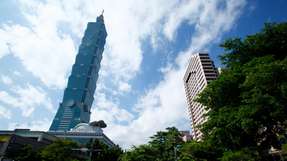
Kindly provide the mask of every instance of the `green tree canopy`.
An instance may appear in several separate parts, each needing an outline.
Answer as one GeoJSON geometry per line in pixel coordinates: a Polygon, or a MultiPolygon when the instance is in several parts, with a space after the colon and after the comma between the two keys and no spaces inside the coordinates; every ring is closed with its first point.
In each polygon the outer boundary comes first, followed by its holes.
{"type": "Polygon", "coordinates": [[[123,152],[121,148],[118,145],[114,147],[109,147],[105,144],[98,140],[95,140],[88,144],[90,145],[86,146],[94,152],[92,152],[91,161],[118,161],[120,157],[123,152]]]}
{"type": "Polygon", "coordinates": [[[77,143],[67,140],[58,140],[44,148],[40,153],[42,160],[43,161],[76,161],[76,157],[72,155],[72,149],[77,148],[79,148],[78,147],[77,143]]]}
{"type": "Polygon", "coordinates": [[[238,38],[226,40],[222,45],[226,52],[220,57],[225,67],[217,80],[211,82],[203,92],[199,96],[198,101],[206,106],[208,119],[203,125],[201,129],[204,134],[204,140],[200,144],[204,144],[208,147],[216,147],[216,152],[214,157],[220,160],[237,160],[233,158],[245,154],[242,158],[251,156],[250,160],[271,160],[272,157],[269,152],[271,148],[281,149],[282,143],[282,136],[286,135],[287,100],[287,23],[282,23],[278,24],[266,24],[262,31],[256,34],[248,36],[243,40],[238,38]]]}
{"type": "Polygon", "coordinates": [[[122,161],[173,161],[177,159],[180,154],[180,149],[183,143],[180,132],[174,127],[172,127],[165,129],[168,131],[161,131],[157,132],[154,136],[151,137],[151,139],[148,144],[141,145],[137,147],[133,147],[131,150],[126,152],[121,158],[122,161]]]}
{"type": "Polygon", "coordinates": [[[37,150],[32,148],[32,146],[30,145],[26,145],[24,146],[20,149],[16,151],[10,151],[5,157],[12,159],[16,161],[22,161],[41,160],[40,156],[37,150]]]}

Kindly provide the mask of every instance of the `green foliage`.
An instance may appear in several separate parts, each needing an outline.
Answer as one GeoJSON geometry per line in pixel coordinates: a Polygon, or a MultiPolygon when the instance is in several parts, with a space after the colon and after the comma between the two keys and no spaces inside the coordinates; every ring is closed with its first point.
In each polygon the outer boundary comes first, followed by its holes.
{"type": "Polygon", "coordinates": [[[218,157],[217,155],[217,151],[216,147],[213,146],[209,144],[204,144],[201,142],[192,141],[185,143],[181,149],[181,156],[182,160],[185,158],[189,158],[190,160],[201,161],[213,161],[218,157]]]}
{"type": "Polygon", "coordinates": [[[155,155],[158,155],[153,147],[149,145],[141,145],[137,147],[133,147],[131,150],[124,153],[121,158],[121,161],[146,161],[155,160],[159,157],[155,155]]]}
{"type": "Polygon", "coordinates": [[[253,35],[247,36],[243,41],[239,38],[229,39],[224,42],[221,46],[225,49],[226,53],[224,53],[221,57],[222,62],[229,68],[236,68],[250,61],[254,58],[262,57],[268,55],[272,55],[277,60],[282,60],[286,57],[287,41],[286,43],[287,31],[287,27],[286,23],[278,23],[280,24],[272,23],[266,23],[262,31],[253,35]]]}
{"type": "Polygon", "coordinates": [[[6,155],[8,156],[5,157],[12,159],[16,161],[29,161],[33,160],[34,161],[41,160],[39,153],[34,149],[33,149],[31,145],[27,145],[23,147],[18,151],[14,151],[6,155]]]}
{"type": "Polygon", "coordinates": [[[43,161],[76,161],[75,157],[71,155],[72,153],[72,149],[77,148],[78,148],[78,145],[74,142],[67,140],[58,140],[44,148],[41,152],[40,154],[43,161]]]}
{"type": "MultiPolygon", "coordinates": [[[[244,40],[238,39],[232,39],[225,41],[222,47],[224,47],[226,52],[221,58],[226,67],[221,74],[218,79],[210,83],[207,87],[199,96],[198,101],[204,105],[209,111],[207,114],[208,120],[201,128],[204,135],[204,141],[199,143],[202,148],[200,151],[205,154],[205,152],[210,150],[216,154],[216,158],[224,160],[271,160],[272,157],[269,151],[271,147],[281,150],[281,137],[286,133],[287,103],[287,23],[279,24],[266,24],[264,30],[254,35],[247,36],[244,40]],[[216,147],[216,149],[208,149],[211,147],[216,147]],[[247,151],[252,153],[245,153],[247,151]]],[[[209,160],[209,154],[198,158],[209,160]]],[[[198,149],[195,145],[191,145],[191,150],[198,149]]],[[[196,155],[193,151],[192,156],[196,155]]]]}
{"type": "Polygon", "coordinates": [[[221,161],[256,161],[257,156],[253,154],[247,149],[248,150],[243,150],[232,152],[233,151],[224,152],[223,157],[222,156],[221,161]]]}
{"type": "Polygon", "coordinates": [[[178,130],[174,127],[173,127],[165,129],[168,131],[160,131],[155,134],[155,135],[151,137],[151,141],[147,144],[138,146],[139,147],[134,147],[129,151],[128,151],[121,157],[121,161],[173,161],[179,158],[180,154],[180,149],[183,143],[182,138],[181,140],[181,135],[178,130]]]}
{"type": "Polygon", "coordinates": [[[93,150],[92,155],[91,161],[118,161],[121,154],[123,153],[120,147],[118,146],[113,147],[109,148],[109,147],[98,140],[95,140],[90,146],[91,150],[93,150]]]}
{"type": "MultiPolygon", "coordinates": [[[[83,157],[84,158],[85,158],[84,154],[80,155],[75,149],[79,149],[80,148],[77,143],[73,142],[69,140],[59,140],[41,149],[36,149],[38,150],[32,149],[31,145],[24,146],[23,148],[18,151],[14,151],[10,153],[6,156],[5,157],[12,159],[16,161],[81,161],[79,160],[84,161],[83,157]]],[[[120,157],[123,152],[119,146],[111,147],[111,148],[104,144],[98,140],[94,140],[96,141],[92,141],[85,146],[87,147],[81,147],[83,148],[87,148],[92,151],[91,155],[91,159],[88,160],[91,161],[118,161],[120,157]]]]}

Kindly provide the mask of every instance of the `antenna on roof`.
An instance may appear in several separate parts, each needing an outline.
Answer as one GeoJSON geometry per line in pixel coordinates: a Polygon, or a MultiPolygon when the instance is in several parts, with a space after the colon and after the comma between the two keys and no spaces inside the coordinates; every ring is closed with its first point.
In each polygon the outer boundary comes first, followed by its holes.
{"type": "Polygon", "coordinates": [[[104,11],[104,10],[103,8],[101,15],[103,15],[104,11]]]}

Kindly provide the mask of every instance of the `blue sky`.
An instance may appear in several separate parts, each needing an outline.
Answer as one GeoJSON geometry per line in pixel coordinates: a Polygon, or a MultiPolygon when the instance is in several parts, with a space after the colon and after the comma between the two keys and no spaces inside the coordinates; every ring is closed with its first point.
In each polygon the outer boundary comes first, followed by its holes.
{"type": "Polygon", "coordinates": [[[170,126],[175,126],[182,130],[190,130],[182,79],[190,54],[197,52],[209,52],[217,67],[221,66],[218,56],[223,52],[219,45],[224,39],[234,37],[242,37],[259,31],[265,22],[282,22],[287,20],[287,1],[283,0],[270,1],[266,0],[156,0],[124,0],[120,1],[106,0],[88,0],[84,1],[76,0],[1,0],[0,7],[0,129],[29,128],[36,130],[47,130],[49,127],[61,100],[76,53],[87,22],[94,21],[103,8],[108,35],[94,101],[91,120],[103,119],[109,125],[104,131],[112,140],[124,147],[145,143],[149,137],[157,131],[170,126]]]}

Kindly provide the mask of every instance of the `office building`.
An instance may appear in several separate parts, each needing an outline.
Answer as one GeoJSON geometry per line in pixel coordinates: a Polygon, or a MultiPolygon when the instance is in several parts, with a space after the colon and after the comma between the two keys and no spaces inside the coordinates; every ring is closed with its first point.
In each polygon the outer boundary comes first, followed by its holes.
{"type": "Polygon", "coordinates": [[[184,84],[188,107],[189,116],[191,120],[192,132],[192,138],[195,140],[201,140],[202,136],[202,134],[198,128],[198,126],[205,122],[207,118],[204,117],[204,114],[208,111],[206,111],[204,106],[201,104],[195,101],[195,100],[200,92],[202,92],[209,82],[216,79],[218,75],[217,69],[215,67],[213,61],[212,61],[207,53],[197,53],[192,55],[189,61],[188,67],[184,76],[184,84]]]}
{"type": "Polygon", "coordinates": [[[67,88],[65,89],[63,99],[59,106],[58,110],[50,128],[49,131],[68,131],[73,128],[80,123],[89,123],[90,119],[90,112],[92,104],[94,99],[93,97],[96,87],[96,83],[98,78],[98,74],[99,70],[107,34],[105,27],[103,15],[99,15],[96,22],[89,22],[88,24],[77,55],[76,57],[75,64],[73,65],[71,74],[68,80],[67,88]]]}

